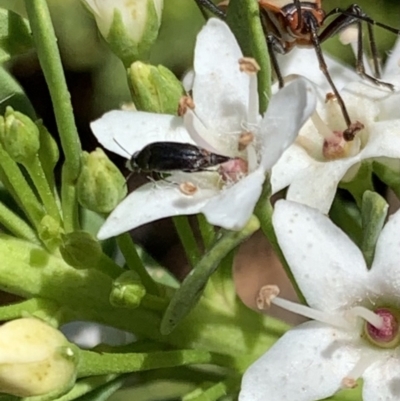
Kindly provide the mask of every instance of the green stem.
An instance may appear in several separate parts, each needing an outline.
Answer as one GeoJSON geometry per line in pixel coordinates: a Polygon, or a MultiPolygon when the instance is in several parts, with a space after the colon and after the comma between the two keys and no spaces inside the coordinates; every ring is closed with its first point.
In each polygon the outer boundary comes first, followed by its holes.
{"type": "Polygon", "coordinates": [[[194,267],[198,263],[201,258],[201,254],[195,237],[187,216],[177,216],[172,218],[180,240],[182,244],[187,258],[191,266],[194,267]]]}
{"type": "Polygon", "coordinates": [[[229,363],[231,362],[231,358],[209,352],[202,350],[179,350],[177,351],[164,351],[148,353],[125,353],[121,354],[107,353],[100,353],[89,351],[81,351],[78,377],[82,377],[107,374],[119,374],[164,368],[181,366],[193,364],[215,364],[229,367],[229,363]]]}
{"type": "Polygon", "coordinates": [[[287,262],[280,248],[274,229],[272,222],[273,208],[270,202],[271,189],[269,177],[267,177],[263,187],[263,191],[257,204],[255,210],[255,214],[259,219],[262,231],[270,243],[273,249],[280,260],[283,267],[286,273],[294,288],[299,299],[302,303],[306,304],[306,300],[297,284],[295,279],[287,262]]]}
{"type": "Polygon", "coordinates": [[[61,192],[62,206],[64,226],[65,232],[67,233],[79,230],[78,207],[77,201],[76,186],[74,182],[69,179],[68,169],[65,164],[62,169],[62,187],[61,192]]]}
{"type": "Polygon", "coordinates": [[[211,246],[215,238],[215,231],[214,226],[209,223],[208,222],[203,214],[197,214],[198,224],[203,241],[204,245],[206,249],[211,246]]]}
{"type": "Polygon", "coordinates": [[[4,321],[9,320],[20,318],[29,315],[40,314],[43,318],[46,317],[50,319],[54,318],[54,317],[60,309],[60,307],[57,303],[47,299],[39,298],[33,298],[28,300],[19,302],[14,304],[3,306],[0,307],[0,321],[4,321]]]}
{"type": "Polygon", "coordinates": [[[99,261],[96,265],[96,269],[106,274],[113,279],[115,279],[119,277],[124,271],[122,268],[109,257],[106,254],[102,253],[99,261]]]}
{"type": "Polygon", "coordinates": [[[35,231],[22,219],[11,210],[4,205],[4,204],[0,202],[0,224],[4,226],[8,230],[15,236],[18,238],[24,239],[40,246],[40,242],[37,236],[35,231]]]}
{"type": "Polygon", "coordinates": [[[79,138],[74,119],[73,111],[69,93],[64,75],[63,68],[55,34],[46,0],[25,0],[25,5],[28,16],[40,63],[49,89],[61,142],[65,157],[65,162],[70,178],[77,179],[80,169],[80,164],[81,148],[79,138]]]}
{"type": "Polygon", "coordinates": [[[44,214],[43,213],[42,207],[34,193],[30,187],[17,164],[13,161],[5,150],[0,145],[0,164],[5,175],[8,181],[12,186],[13,192],[17,197],[18,204],[22,207],[27,216],[36,228],[42,219],[44,214]]]}
{"type": "Polygon", "coordinates": [[[43,170],[38,156],[36,156],[34,160],[30,163],[25,163],[24,167],[25,167],[33,182],[47,212],[55,221],[60,222],[61,220],[60,212],[52,191],[46,178],[45,174],[43,170]]]}
{"type": "Polygon", "coordinates": [[[132,239],[128,232],[117,237],[117,243],[122,253],[129,268],[130,269],[138,274],[142,283],[146,289],[146,292],[153,295],[160,295],[159,289],[156,282],[152,278],[146,269],[143,263],[138,254],[135,246],[132,239]]]}

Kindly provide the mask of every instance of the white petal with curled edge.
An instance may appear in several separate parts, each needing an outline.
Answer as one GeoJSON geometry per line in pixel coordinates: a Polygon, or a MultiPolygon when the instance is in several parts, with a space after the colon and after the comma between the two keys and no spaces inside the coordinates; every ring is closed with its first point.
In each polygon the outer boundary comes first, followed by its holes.
{"type": "MultiPolygon", "coordinates": [[[[302,76],[310,80],[325,92],[333,92],[326,78],[320,69],[316,54],[314,49],[295,47],[290,53],[283,55],[277,55],[278,63],[283,77],[294,74],[302,76]]],[[[336,61],[325,53],[324,52],[324,57],[327,64],[329,73],[338,90],[344,87],[348,82],[359,81],[362,79],[355,73],[355,71],[336,61]]]]}
{"type": "Polygon", "coordinates": [[[290,185],[299,173],[299,172],[304,170],[314,163],[314,159],[310,157],[304,148],[295,142],[293,145],[286,150],[276,164],[272,168],[271,180],[272,194],[273,194],[290,185]]]}
{"type": "Polygon", "coordinates": [[[304,79],[296,79],[294,82],[286,86],[275,94],[271,99],[266,113],[260,125],[260,135],[262,139],[262,156],[261,163],[265,170],[269,170],[278,160],[282,154],[293,142],[297,136],[301,128],[314,111],[316,107],[316,95],[311,83],[304,79]]]}
{"type": "Polygon", "coordinates": [[[265,172],[259,168],[227,189],[222,191],[216,196],[211,199],[200,211],[204,214],[209,223],[231,230],[239,230],[243,228],[252,215],[255,205],[261,194],[263,182],[265,181],[265,172]]]}
{"type": "Polygon", "coordinates": [[[399,307],[400,303],[399,295],[400,291],[400,211],[397,212],[391,216],[382,231],[377,242],[374,259],[370,272],[369,280],[373,289],[378,293],[383,294],[399,307]]]}
{"type": "Polygon", "coordinates": [[[280,247],[302,292],[310,306],[323,311],[331,312],[364,298],[368,282],[367,278],[368,272],[361,252],[345,233],[332,223],[327,216],[321,214],[318,210],[293,202],[281,200],[276,203],[273,218],[273,223],[280,247]]]}
{"type": "Polygon", "coordinates": [[[315,161],[304,170],[300,171],[294,178],[289,187],[287,194],[286,199],[304,204],[317,209],[324,213],[328,213],[332,204],[337,188],[338,184],[350,167],[359,161],[359,156],[328,162],[321,162],[315,161]]]}
{"type": "Polygon", "coordinates": [[[389,120],[375,123],[370,128],[371,133],[370,138],[364,149],[362,150],[361,155],[362,159],[381,157],[400,158],[400,119],[395,120],[389,120]]]}
{"type": "Polygon", "coordinates": [[[114,210],[100,229],[97,235],[98,239],[106,239],[120,234],[145,224],[162,218],[180,215],[189,215],[199,213],[210,197],[214,196],[217,191],[210,189],[204,189],[198,188],[197,192],[192,196],[188,196],[182,193],[176,185],[163,181],[145,184],[128,195],[114,210]]]}
{"type": "Polygon", "coordinates": [[[363,401],[399,401],[400,397],[400,364],[398,354],[392,351],[390,356],[388,351],[379,350],[381,352],[377,355],[380,359],[364,372],[363,377],[364,381],[363,388],[363,401]]]}
{"type": "Polygon", "coordinates": [[[193,97],[196,113],[205,125],[221,134],[225,134],[235,132],[240,133],[242,124],[247,121],[249,88],[250,78],[248,74],[239,71],[239,61],[243,56],[238,44],[227,24],[212,17],[198,35],[195,49],[194,64],[195,77],[193,88],[193,97]]]}
{"type": "Polygon", "coordinates": [[[151,143],[161,141],[161,142],[168,141],[195,144],[184,127],[182,118],[170,115],[143,112],[115,110],[105,114],[99,119],[91,123],[91,128],[98,141],[107,149],[126,158],[130,158],[135,152],[140,150],[145,146],[151,143]]]}
{"type": "Polygon", "coordinates": [[[314,401],[324,399],[332,395],[340,389],[342,380],[352,368],[357,360],[358,350],[352,345],[353,339],[352,335],[326,325],[314,321],[305,323],[289,331],[269,350],[247,369],[243,377],[239,401],[314,401]]]}
{"type": "Polygon", "coordinates": [[[382,78],[384,81],[389,80],[393,83],[397,78],[397,83],[400,75],[400,38],[398,38],[394,46],[390,52],[389,51],[389,56],[385,64],[383,71],[382,78]]]}

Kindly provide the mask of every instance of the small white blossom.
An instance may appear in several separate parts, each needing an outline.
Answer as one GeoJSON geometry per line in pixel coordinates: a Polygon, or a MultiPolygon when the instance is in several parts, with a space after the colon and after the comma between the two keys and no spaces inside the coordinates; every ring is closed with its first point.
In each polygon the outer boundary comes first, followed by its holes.
{"type": "MultiPolygon", "coordinates": [[[[360,79],[352,83],[348,81],[355,73],[337,63],[330,71],[339,87],[345,86],[341,94],[353,124],[359,122],[364,128],[357,132],[354,140],[348,141],[343,138],[343,131],[347,128],[340,109],[335,98],[325,96],[330,90],[323,78],[316,61],[308,57],[309,68],[302,67],[299,73],[311,78],[314,73],[315,80],[321,87],[316,111],[302,129],[293,145],[285,152],[272,171],[271,183],[274,193],[288,186],[287,198],[317,208],[325,213],[329,212],[339,181],[348,182],[354,178],[362,162],[375,160],[386,161],[400,158],[400,110],[398,106],[400,99],[400,92],[392,92],[384,87],[379,87],[360,79]]],[[[400,41],[395,47],[385,67],[382,81],[391,83],[398,86],[400,82],[400,68],[399,64],[400,41]]],[[[295,58],[289,55],[289,65],[295,68],[295,58]]],[[[298,56],[303,55],[302,64],[307,58],[299,50],[298,56]]]]}
{"type": "Polygon", "coordinates": [[[142,38],[144,32],[148,23],[148,17],[149,7],[153,8],[156,13],[158,21],[158,27],[161,23],[161,20],[163,4],[164,0],[82,0],[89,9],[95,18],[98,27],[103,37],[107,39],[110,29],[115,17],[115,12],[118,11],[123,26],[125,30],[126,35],[131,38],[134,42],[139,42],[142,38]]]}
{"type": "Polygon", "coordinates": [[[400,336],[399,332],[400,314],[400,212],[395,213],[383,229],[378,240],[371,269],[367,268],[362,253],[350,239],[325,216],[315,209],[293,202],[283,200],[277,203],[273,217],[273,223],[280,246],[297,283],[305,298],[309,307],[281,299],[270,297],[272,303],[313,319],[290,330],[269,350],[248,368],[244,375],[239,401],[263,401],[268,400],[291,401],[315,401],[330,397],[342,388],[354,387],[358,378],[363,378],[363,401],[395,401],[399,399],[400,363],[400,336]]]}
{"type": "MultiPolygon", "coordinates": [[[[182,117],[141,112],[123,111],[111,111],[90,125],[99,142],[108,149],[123,156],[131,156],[148,144],[159,141],[168,141],[194,144],[211,152],[243,160],[247,169],[242,169],[236,180],[223,180],[217,170],[192,173],[174,172],[165,180],[147,184],[132,192],[111,214],[98,234],[98,238],[108,238],[152,221],[171,216],[204,213],[210,223],[229,229],[239,230],[246,224],[260,195],[265,176],[286,148],[292,143],[300,128],[315,108],[315,95],[310,84],[304,80],[297,80],[272,97],[267,112],[262,119],[259,115],[256,73],[241,72],[239,62],[244,63],[243,56],[234,36],[226,24],[216,19],[210,19],[197,38],[194,62],[193,99],[194,109],[188,108],[182,117]],[[239,142],[243,135],[251,138],[243,150],[239,150],[239,142]]],[[[224,168],[241,168],[233,163],[224,168]]]]}

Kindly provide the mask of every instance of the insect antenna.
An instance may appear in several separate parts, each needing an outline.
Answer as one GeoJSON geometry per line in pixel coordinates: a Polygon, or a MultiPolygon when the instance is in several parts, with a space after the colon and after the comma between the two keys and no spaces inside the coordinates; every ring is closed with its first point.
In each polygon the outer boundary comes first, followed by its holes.
{"type": "Polygon", "coordinates": [[[129,159],[132,157],[132,154],[124,147],[118,142],[116,138],[113,137],[114,142],[127,154],[129,159]]]}

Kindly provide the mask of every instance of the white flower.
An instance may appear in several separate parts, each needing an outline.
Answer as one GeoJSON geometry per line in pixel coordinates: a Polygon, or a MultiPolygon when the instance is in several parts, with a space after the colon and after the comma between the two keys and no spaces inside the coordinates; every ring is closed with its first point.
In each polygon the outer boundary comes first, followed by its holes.
{"type": "Polygon", "coordinates": [[[134,42],[139,42],[142,38],[143,34],[146,29],[146,25],[149,24],[148,17],[149,10],[155,11],[157,16],[158,26],[161,24],[161,20],[163,4],[163,0],[82,0],[92,13],[96,20],[97,25],[103,37],[107,39],[110,29],[115,17],[115,11],[118,11],[123,26],[125,30],[126,35],[131,38],[134,42]]]}
{"type": "Polygon", "coordinates": [[[108,149],[124,156],[130,156],[152,142],[169,141],[195,144],[214,153],[244,159],[248,167],[248,174],[243,173],[236,182],[229,180],[225,183],[217,171],[192,173],[174,172],[165,180],[149,183],[132,192],[111,214],[98,234],[98,238],[107,238],[164,217],[204,213],[208,221],[212,224],[235,230],[242,228],[250,217],[256,202],[259,198],[266,173],[278,159],[284,150],[292,143],[300,128],[315,108],[315,97],[312,87],[304,80],[297,80],[272,97],[267,112],[262,120],[258,113],[257,76],[240,71],[239,62],[243,57],[236,40],[226,24],[216,19],[210,19],[198,36],[195,51],[193,92],[194,110],[188,109],[183,117],[128,111],[112,111],[93,123],[91,127],[99,142],[108,149]],[[238,151],[239,139],[244,132],[251,132],[254,138],[243,151],[238,151]],[[191,188],[190,195],[179,189],[186,184],[191,188]]]}
{"type": "Polygon", "coordinates": [[[315,401],[331,396],[343,387],[353,387],[358,378],[363,377],[363,401],[394,401],[399,399],[400,363],[400,336],[399,332],[400,306],[400,211],[393,215],[380,234],[372,267],[368,270],[361,252],[349,238],[325,216],[315,209],[289,201],[279,201],[276,205],[273,222],[280,246],[309,307],[276,298],[271,302],[314,319],[290,330],[268,351],[247,369],[243,378],[239,401],[315,401]]]}
{"type": "MultiPolygon", "coordinates": [[[[398,106],[400,99],[400,92],[392,92],[386,88],[376,86],[364,80],[348,84],[341,92],[341,94],[353,124],[359,122],[365,127],[356,133],[354,141],[349,141],[343,138],[343,131],[347,128],[340,109],[335,99],[326,98],[327,85],[322,83],[323,89],[320,93],[316,111],[312,117],[305,125],[293,145],[285,152],[272,171],[271,183],[274,193],[288,186],[287,198],[317,208],[326,214],[329,210],[340,181],[348,182],[353,179],[363,161],[371,161],[380,158],[400,159],[400,110],[398,106]]],[[[400,68],[399,64],[400,46],[399,41],[386,65],[382,81],[400,85],[400,68]]],[[[336,81],[342,86],[351,74],[349,70],[336,64],[334,74],[336,81]]],[[[315,60],[309,60],[309,72],[303,67],[300,72],[309,76],[315,72],[317,82],[321,82],[321,73],[317,73],[318,65],[315,60]]],[[[295,61],[292,57],[290,60],[294,69],[295,61]]]]}
{"type": "Polygon", "coordinates": [[[49,325],[35,318],[21,318],[6,323],[0,327],[0,392],[25,397],[41,395],[50,393],[59,394],[66,391],[74,384],[76,373],[76,364],[74,360],[74,353],[67,340],[62,333],[49,325]]]}

